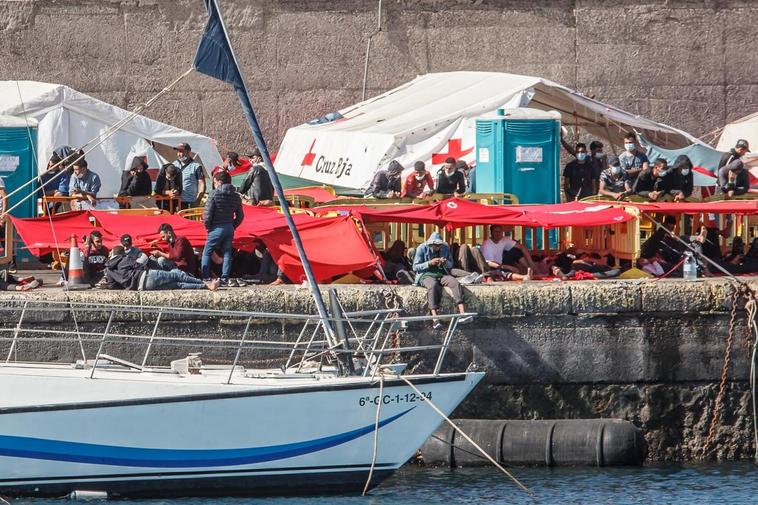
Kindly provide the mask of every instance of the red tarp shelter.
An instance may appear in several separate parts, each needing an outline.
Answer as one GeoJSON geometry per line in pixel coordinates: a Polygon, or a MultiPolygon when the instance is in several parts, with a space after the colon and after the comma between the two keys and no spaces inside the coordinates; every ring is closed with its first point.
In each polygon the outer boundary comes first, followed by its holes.
{"type": "Polygon", "coordinates": [[[758,214],[758,200],[722,200],[724,201],[702,202],[654,202],[640,203],[624,202],[623,205],[637,207],[640,211],[670,214],[696,214],[700,213],[723,214],[732,214],[751,215],[758,214]]]}
{"type": "Polygon", "coordinates": [[[16,230],[30,252],[36,256],[40,256],[58,248],[67,251],[70,247],[70,239],[73,234],[81,246],[82,237],[96,230],[101,231],[105,243],[118,243],[118,236],[100,227],[94,227],[89,211],[77,211],[46,217],[24,219],[9,216],[16,230]]]}

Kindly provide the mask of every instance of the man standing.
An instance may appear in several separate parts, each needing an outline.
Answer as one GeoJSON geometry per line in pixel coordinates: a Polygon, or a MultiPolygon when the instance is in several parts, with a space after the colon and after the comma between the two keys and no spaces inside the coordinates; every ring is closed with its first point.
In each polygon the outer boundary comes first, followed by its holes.
{"type": "Polygon", "coordinates": [[[563,172],[564,182],[564,191],[567,201],[575,201],[593,195],[594,191],[592,175],[592,166],[588,158],[587,148],[584,143],[577,143],[575,148],[576,158],[566,165],[563,172]]]}
{"type": "Polygon", "coordinates": [[[174,147],[177,154],[177,160],[173,163],[180,171],[182,185],[181,198],[181,208],[184,209],[198,206],[205,194],[206,188],[205,173],[202,165],[193,159],[190,145],[187,143],[181,143],[174,147]]]}
{"type": "Polygon", "coordinates": [[[624,145],[625,151],[619,155],[620,166],[625,170],[626,174],[632,186],[640,173],[644,170],[649,170],[649,161],[646,155],[637,149],[636,134],[629,132],[624,139],[624,145]]]}
{"type": "Polygon", "coordinates": [[[458,170],[456,166],[456,160],[452,157],[448,157],[443,165],[437,173],[437,184],[435,189],[435,193],[439,193],[445,195],[452,195],[455,197],[460,197],[466,193],[466,179],[465,174],[458,170]]]}
{"type": "Polygon", "coordinates": [[[202,279],[210,279],[211,255],[218,248],[223,256],[222,279],[222,284],[229,286],[232,266],[232,243],[234,235],[234,231],[242,222],[244,215],[241,198],[231,183],[231,176],[226,172],[220,172],[213,178],[215,189],[211,194],[205,207],[204,216],[204,224],[208,232],[206,244],[203,251],[201,261],[202,279]]]}
{"type": "Polygon", "coordinates": [[[589,161],[592,168],[591,171],[593,186],[593,194],[598,194],[600,177],[601,173],[606,169],[607,163],[607,158],[603,151],[604,149],[604,144],[596,139],[589,143],[589,161]]]}
{"type": "Polygon", "coordinates": [[[196,258],[194,250],[189,241],[186,237],[176,235],[171,225],[167,223],[163,223],[159,227],[158,231],[162,240],[168,244],[168,252],[156,249],[151,252],[152,259],[150,263],[151,266],[156,266],[161,269],[167,271],[177,268],[193,276],[197,274],[196,258]]]}
{"type": "Polygon", "coordinates": [[[82,159],[74,163],[73,168],[73,174],[70,180],[70,196],[74,198],[71,203],[72,210],[92,210],[96,208],[97,196],[101,186],[101,182],[99,176],[94,172],[88,169],[88,165],[86,160],[82,159]]]}
{"type": "Polygon", "coordinates": [[[364,195],[365,198],[375,198],[379,199],[392,198],[396,198],[400,197],[402,191],[401,184],[401,174],[403,170],[403,166],[396,160],[392,160],[387,169],[377,171],[364,195]]]}
{"type": "Polygon", "coordinates": [[[430,195],[434,190],[434,182],[432,176],[425,168],[425,163],[422,161],[416,161],[414,164],[414,172],[408,175],[403,185],[401,198],[423,198],[430,195]]]}
{"type": "Polygon", "coordinates": [[[719,161],[717,173],[724,166],[730,163],[735,160],[739,159],[745,154],[749,152],[749,144],[747,140],[741,139],[736,142],[735,147],[731,149],[728,153],[724,153],[719,161]]]}

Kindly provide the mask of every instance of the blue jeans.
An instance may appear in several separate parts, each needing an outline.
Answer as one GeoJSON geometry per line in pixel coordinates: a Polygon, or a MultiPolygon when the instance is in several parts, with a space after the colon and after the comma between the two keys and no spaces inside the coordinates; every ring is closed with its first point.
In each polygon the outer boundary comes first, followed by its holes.
{"type": "Polygon", "coordinates": [[[159,270],[148,270],[144,288],[146,290],[183,289],[203,289],[207,286],[200,280],[179,269],[174,269],[169,271],[159,270]]]}
{"type": "Polygon", "coordinates": [[[158,269],[166,271],[169,271],[177,268],[174,262],[164,257],[153,258],[151,257],[148,261],[148,266],[152,269],[158,269]]]}
{"type": "Polygon", "coordinates": [[[210,278],[210,271],[211,255],[216,249],[220,249],[221,254],[223,257],[222,278],[226,279],[230,277],[232,265],[232,243],[234,235],[234,225],[228,222],[227,224],[215,225],[208,231],[206,243],[202,254],[201,265],[202,278],[206,279],[210,278]]]}

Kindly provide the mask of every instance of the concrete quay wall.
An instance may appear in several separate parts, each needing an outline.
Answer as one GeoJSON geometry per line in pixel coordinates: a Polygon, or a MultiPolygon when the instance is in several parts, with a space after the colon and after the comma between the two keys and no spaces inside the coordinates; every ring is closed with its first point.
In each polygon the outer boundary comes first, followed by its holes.
{"type": "MultiPolygon", "coordinates": [[[[377,95],[424,73],[460,70],[500,71],[545,77],[635,113],[676,126],[699,136],[758,109],[758,32],[758,3],[752,0],[471,0],[384,0],[382,31],[373,38],[366,95],[377,95]]],[[[155,94],[190,66],[206,17],[200,0],[0,0],[0,79],[23,79],[62,83],[130,110],[155,94]]],[[[275,149],[288,128],[361,100],[366,42],[377,26],[377,0],[222,0],[222,8],[267,139],[275,149]]],[[[217,138],[221,145],[243,150],[253,143],[234,94],[227,86],[197,73],[182,81],[173,92],[145,112],[150,117],[217,138]]]]}
{"type": "MultiPolygon", "coordinates": [[[[695,282],[665,280],[653,282],[621,281],[508,284],[465,287],[468,308],[480,316],[456,333],[445,363],[447,369],[460,370],[473,363],[488,376],[456,413],[459,417],[530,419],[615,417],[632,421],[645,430],[652,460],[695,460],[706,433],[721,372],[733,293],[732,283],[725,280],[702,280],[695,282]]],[[[124,292],[102,291],[71,292],[73,301],[248,310],[278,313],[316,313],[308,290],[288,286],[223,290],[219,292],[124,292]]],[[[719,458],[750,458],[753,450],[749,387],[749,355],[744,311],[738,303],[733,353],[717,444],[719,458]]],[[[163,317],[160,336],[198,336],[239,338],[245,321],[222,319],[195,321],[172,317],[169,310],[163,317]]],[[[375,286],[337,286],[347,311],[385,307],[383,290],[375,286]]],[[[62,348],[46,343],[19,344],[19,359],[68,360],[79,358],[76,346],[62,348]]],[[[285,322],[270,322],[253,327],[250,337],[293,340],[299,327],[285,322]]],[[[393,288],[409,315],[425,314],[425,290],[414,287],[393,288]]],[[[18,306],[25,299],[65,300],[63,292],[1,293],[0,302],[6,307],[18,306]]],[[[440,342],[441,334],[426,327],[413,326],[402,337],[403,344],[440,342]]],[[[116,318],[111,332],[151,334],[150,317],[141,322],[116,318]]],[[[72,328],[70,313],[52,313],[27,321],[53,329],[72,328]]],[[[105,314],[78,312],[76,320],[83,330],[104,331],[105,314]]],[[[112,344],[105,352],[140,363],[144,348],[112,344]]],[[[184,355],[182,349],[154,349],[150,362],[163,364],[184,355]]],[[[250,366],[271,363],[272,356],[262,353],[242,358],[250,366]]],[[[430,358],[422,355],[409,357],[410,366],[421,370],[429,367],[430,358]]],[[[2,328],[15,326],[17,312],[3,312],[2,328]]],[[[97,343],[87,344],[87,355],[96,353],[97,343]]],[[[444,309],[452,310],[452,301],[446,296],[444,309]]],[[[210,349],[203,357],[219,357],[210,349]]],[[[749,283],[758,290],[758,279],[749,283]]]]}

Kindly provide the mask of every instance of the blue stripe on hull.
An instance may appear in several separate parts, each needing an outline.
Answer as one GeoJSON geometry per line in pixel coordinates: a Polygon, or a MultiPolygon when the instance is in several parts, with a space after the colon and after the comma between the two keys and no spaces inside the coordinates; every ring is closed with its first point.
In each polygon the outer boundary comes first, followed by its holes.
{"type": "MultiPolygon", "coordinates": [[[[0,435],[0,455],[14,457],[129,467],[178,468],[233,466],[265,462],[298,456],[338,446],[374,431],[374,423],[354,430],[335,435],[306,441],[280,445],[237,449],[184,450],[167,449],[135,448],[62,441],[46,439],[0,435]]],[[[416,407],[414,407],[379,422],[380,428],[400,418],[416,407]]]]}

